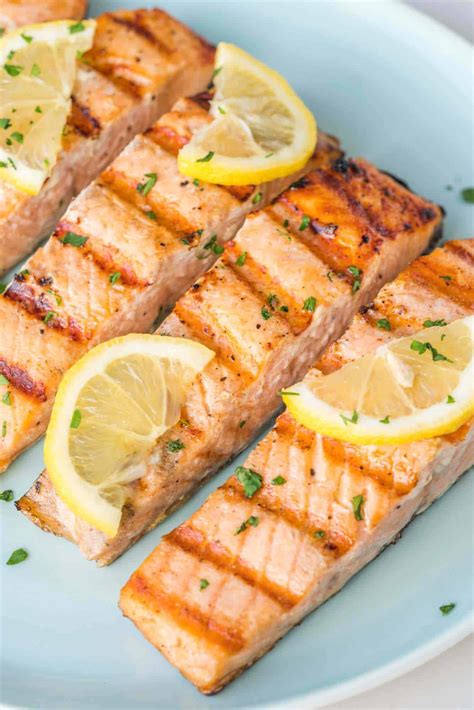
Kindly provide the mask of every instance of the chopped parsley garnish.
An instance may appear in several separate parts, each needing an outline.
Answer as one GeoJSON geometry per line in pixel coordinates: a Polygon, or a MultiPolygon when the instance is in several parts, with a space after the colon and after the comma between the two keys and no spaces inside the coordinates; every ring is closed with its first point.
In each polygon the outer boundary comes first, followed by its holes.
{"type": "Polygon", "coordinates": [[[109,282],[113,285],[119,281],[121,277],[121,272],[117,271],[116,271],[109,276],[109,282]]]}
{"type": "Polygon", "coordinates": [[[70,428],[73,429],[78,429],[81,423],[82,417],[81,411],[79,409],[75,409],[73,413],[70,424],[70,428]]]}
{"type": "Polygon", "coordinates": [[[211,79],[211,84],[215,78],[220,72],[222,69],[222,65],[221,67],[215,68],[212,74],[211,79]]]}
{"type": "Polygon", "coordinates": [[[242,466],[238,466],[235,471],[235,475],[237,479],[243,486],[245,497],[250,498],[262,487],[262,476],[254,470],[242,466]]]}
{"type": "Polygon", "coordinates": [[[346,426],[351,423],[355,425],[358,421],[358,412],[354,409],[351,417],[344,416],[341,412],[340,416],[346,426]]]}
{"type": "Polygon", "coordinates": [[[264,305],[261,310],[261,314],[263,319],[266,320],[270,319],[272,315],[272,314],[264,305]]]}
{"type": "Polygon", "coordinates": [[[136,189],[142,196],[146,196],[151,190],[157,182],[157,175],[154,171],[153,173],[149,173],[145,174],[146,181],[137,185],[136,189]]]}
{"type": "Polygon", "coordinates": [[[281,305],[279,309],[280,311],[288,313],[289,311],[289,307],[285,305],[281,305]]]}
{"type": "Polygon", "coordinates": [[[313,537],[321,539],[325,537],[326,535],[325,531],[321,530],[318,530],[313,533],[313,537]]]}
{"type": "Polygon", "coordinates": [[[383,330],[390,331],[391,331],[391,325],[388,319],[384,318],[377,320],[376,324],[378,328],[383,330]]]}
{"type": "Polygon", "coordinates": [[[197,187],[199,187],[200,184],[198,179],[194,179],[193,182],[193,184],[197,187]]]}
{"type": "Polygon", "coordinates": [[[0,27],[0,37],[2,37],[6,30],[4,27],[0,27]]]}
{"type": "Polygon", "coordinates": [[[354,278],[352,289],[352,293],[356,292],[360,289],[362,272],[358,267],[352,265],[347,268],[349,272],[354,278]]]}
{"type": "Polygon", "coordinates": [[[9,384],[9,380],[2,374],[0,374],[0,385],[7,385],[9,384]]]}
{"type": "Polygon", "coordinates": [[[13,132],[10,137],[13,140],[20,144],[23,144],[24,138],[23,134],[19,132],[13,132]]]}
{"type": "Polygon", "coordinates": [[[218,105],[218,109],[221,114],[225,115],[226,113],[225,109],[223,107],[219,106],[218,105]]]}
{"type": "Polygon", "coordinates": [[[254,204],[258,204],[262,199],[262,194],[261,192],[257,192],[252,199],[252,203],[254,204]]]}
{"type": "Polygon", "coordinates": [[[88,241],[88,237],[85,237],[70,231],[68,231],[60,241],[64,244],[68,244],[75,247],[81,247],[88,241]]]}
{"type": "Polygon", "coordinates": [[[352,504],[353,508],[354,516],[357,521],[361,521],[363,518],[363,514],[362,507],[364,503],[364,499],[363,495],[357,495],[352,498],[352,504]]]}
{"type": "Polygon", "coordinates": [[[247,520],[242,523],[235,533],[237,535],[241,533],[246,530],[249,526],[256,527],[258,526],[259,522],[259,518],[256,516],[250,516],[247,520]]]}
{"type": "Polygon", "coordinates": [[[48,293],[50,293],[55,299],[58,306],[62,304],[62,298],[59,294],[55,293],[52,289],[46,289],[48,293]]]}
{"type": "Polygon", "coordinates": [[[271,152],[265,155],[266,160],[267,159],[273,156],[274,154],[274,152],[271,152]]]}
{"type": "Polygon", "coordinates": [[[11,406],[12,403],[11,394],[10,390],[7,390],[4,394],[2,398],[2,403],[6,405],[7,406],[11,406]]]}
{"type": "Polygon", "coordinates": [[[27,559],[28,553],[23,548],[19,548],[12,552],[9,558],[6,563],[8,565],[15,565],[22,562],[27,559]]]}
{"type": "Polygon", "coordinates": [[[41,75],[41,70],[38,64],[34,63],[31,68],[30,75],[31,73],[31,76],[37,77],[41,75]]]}
{"type": "Polygon", "coordinates": [[[7,59],[10,61],[14,56],[16,52],[14,51],[16,50],[10,50],[10,51],[7,56],[7,59]]]}
{"type": "Polygon", "coordinates": [[[5,438],[7,433],[7,422],[5,421],[3,421],[2,426],[2,438],[5,438]]]}
{"type": "Polygon", "coordinates": [[[455,399],[451,396],[453,395],[448,395],[447,399],[447,403],[455,403],[455,399]]]}
{"type": "Polygon", "coordinates": [[[267,297],[267,303],[273,310],[277,307],[279,300],[276,294],[269,294],[267,297]]]}
{"type": "Polygon", "coordinates": [[[298,392],[296,392],[284,390],[280,390],[278,393],[278,395],[282,396],[283,395],[289,395],[298,396],[301,394],[298,392]]]}
{"type": "Polygon", "coordinates": [[[312,296],[307,298],[304,302],[303,306],[303,310],[310,312],[314,312],[316,307],[317,301],[315,297],[312,296]]]}
{"type": "Polygon", "coordinates": [[[84,31],[86,28],[83,22],[79,21],[69,26],[69,33],[72,34],[78,33],[84,31]]]}
{"type": "Polygon", "coordinates": [[[428,342],[424,342],[416,340],[413,340],[410,345],[410,349],[416,352],[420,355],[424,354],[427,350],[431,352],[432,357],[433,361],[441,361],[454,362],[448,358],[441,353],[428,342]]]}
{"type": "Polygon", "coordinates": [[[389,424],[390,422],[390,418],[388,414],[384,419],[379,420],[380,423],[385,424],[389,424]]]}
{"type": "Polygon", "coordinates": [[[9,489],[0,493],[0,500],[7,502],[11,502],[13,500],[14,496],[13,490],[9,489]]]}
{"type": "Polygon", "coordinates": [[[279,485],[284,485],[287,481],[285,478],[280,475],[276,477],[271,481],[272,485],[281,486],[279,485]]]}
{"type": "Polygon", "coordinates": [[[474,203],[474,187],[466,187],[468,188],[464,188],[461,192],[461,195],[463,200],[468,203],[474,203]]]}
{"type": "Polygon", "coordinates": [[[0,118],[0,128],[4,129],[8,129],[11,125],[11,122],[9,118],[0,118]]]}
{"type": "Polygon", "coordinates": [[[204,245],[204,249],[212,252],[217,255],[221,255],[224,251],[224,247],[217,242],[217,236],[215,233],[208,242],[204,245]]]}
{"type": "Polygon", "coordinates": [[[200,589],[201,591],[208,587],[210,583],[209,582],[207,579],[203,578],[201,579],[200,580],[200,589]]]}
{"type": "Polygon", "coordinates": [[[423,326],[426,328],[438,326],[446,326],[447,322],[443,319],[435,320],[428,319],[424,321],[423,326]]]}
{"type": "Polygon", "coordinates": [[[443,615],[447,615],[448,614],[456,607],[456,603],[449,603],[439,607],[439,609],[443,615]]]}
{"type": "Polygon", "coordinates": [[[42,110],[40,106],[38,106],[40,105],[36,106],[34,110],[35,110],[36,113],[40,113],[41,115],[42,111],[42,110]]]}
{"type": "Polygon", "coordinates": [[[304,215],[299,226],[299,231],[303,231],[309,226],[310,222],[310,218],[308,215],[304,215]]]}
{"type": "Polygon", "coordinates": [[[246,260],[247,254],[246,250],[239,255],[239,256],[236,261],[236,265],[241,267],[244,266],[246,260]]]}
{"type": "Polygon", "coordinates": [[[57,315],[54,311],[48,311],[45,315],[43,319],[43,321],[46,325],[47,324],[57,315]]]}
{"type": "Polygon", "coordinates": [[[245,426],[246,422],[246,420],[243,420],[239,422],[239,428],[243,428],[245,426]]]}
{"type": "Polygon", "coordinates": [[[166,445],[169,452],[175,453],[185,448],[185,446],[180,439],[175,439],[177,440],[170,440],[166,445]]]}
{"type": "Polygon", "coordinates": [[[27,44],[31,43],[33,39],[33,37],[25,33],[21,33],[21,36],[27,44]]]}
{"type": "Polygon", "coordinates": [[[287,219],[286,218],[283,222],[283,226],[285,229],[288,228],[289,224],[289,220],[287,219]]]}
{"type": "Polygon", "coordinates": [[[4,69],[10,76],[14,77],[19,75],[23,69],[24,67],[19,65],[7,64],[8,63],[4,64],[4,69]]]}
{"type": "Polygon", "coordinates": [[[145,216],[151,220],[156,221],[157,219],[156,213],[154,211],[150,210],[144,212],[145,216]]]}
{"type": "Polygon", "coordinates": [[[200,163],[207,162],[211,161],[215,153],[214,151],[209,151],[204,157],[200,158],[195,161],[196,162],[200,163]]]}
{"type": "Polygon", "coordinates": [[[452,276],[448,275],[440,275],[440,278],[447,282],[451,281],[452,280],[452,276]]]}

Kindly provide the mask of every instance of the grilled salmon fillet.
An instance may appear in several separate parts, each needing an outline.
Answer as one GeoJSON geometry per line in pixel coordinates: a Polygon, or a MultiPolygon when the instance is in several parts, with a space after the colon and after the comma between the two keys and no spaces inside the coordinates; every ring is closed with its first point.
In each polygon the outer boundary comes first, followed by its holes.
{"type": "Polygon", "coordinates": [[[0,320],[2,327],[0,346],[0,371],[9,380],[12,393],[12,406],[0,414],[5,423],[4,437],[0,439],[0,471],[45,431],[61,375],[84,353],[99,342],[131,332],[148,332],[162,308],[168,307],[215,261],[223,248],[221,244],[234,237],[249,211],[263,207],[313,164],[324,164],[342,154],[335,139],[322,135],[315,155],[303,171],[262,185],[224,188],[187,179],[178,172],[176,155],[195,132],[211,121],[207,94],[194,99],[182,99],[148,132],[135,137],[108,169],[77,197],[45,246],[38,249],[12,281],[0,299],[0,320]]]}
{"type": "MultiPolygon", "coordinates": [[[[260,490],[248,499],[235,475],[219,488],[190,519],[168,534],[128,581],[121,592],[120,607],[152,644],[204,693],[216,692],[271,648],[285,633],[344,585],[346,581],[379,553],[412,518],[445,492],[474,461],[474,427],[472,421],[451,435],[399,446],[356,446],[317,435],[299,425],[285,412],[271,431],[251,453],[244,465],[264,478],[260,490]],[[352,497],[364,494],[362,520],[355,519],[352,497]],[[279,475],[287,481],[275,486],[279,475]]],[[[427,318],[451,320],[474,313],[474,240],[453,242],[412,264],[397,280],[384,288],[373,304],[362,310],[341,340],[327,350],[315,367],[327,373],[387,341],[418,331],[427,318]],[[375,327],[379,317],[388,318],[393,330],[386,332],[375,327]],[[439,276],[451,275],[449,282],[439,276]]]]}
{"type": "Polygon", "coordinates": [[[72,99],[72,110],[66,127],[62,149],[50,178],[46,181],[38,195],[31,196],[4,182],[0,182],[0,274],[24,258],[55,225],[72,199],[102,171],[134,136],[152,125],[160,115],[169,110],[179,97],[193,94],[205,89],[213,70],[214,48],[179,22],[161,10],[140,10],[104,14],[98,17],[93,47],[80,59],[72,99]]]}
{"type": "Polygon", "coordinates": [[[87,0],[2,0],[0,11],[0,28],[10,30],[23,25],[54,20],[67,19],[80,19],[85,15],[88,3],[87,0]]]}
{"type": "Polygon", "coordinates": [[[18,505],[39,526],[75,541],[85,556],[103,565],[112,561],[184,499],[210,475],[247,445],[280,405],[279,390],[302,376],[326,346],[342,333],[361,304],[368,303],[384,283],[396,274],[426,247],[441,222],[441,209],[405,189],[364,160],[333,159],[327,164],[324,156],[318,168],[296,183],[267,209],[249,217],[235,239],[229,242],[223,258],[178,301],[173,311],[158,329],[159,334],[196,339],[214,350],[217,355],[191,388],[179,424],[167,431],[144,461],[140,478],[131,485],[119,532],[112,540],[75,517],[56,497],[46,474],[42,476],[18,505]],[[178,453],[170,452],[167,443],[178,438],[184,446],[178,453]]]}

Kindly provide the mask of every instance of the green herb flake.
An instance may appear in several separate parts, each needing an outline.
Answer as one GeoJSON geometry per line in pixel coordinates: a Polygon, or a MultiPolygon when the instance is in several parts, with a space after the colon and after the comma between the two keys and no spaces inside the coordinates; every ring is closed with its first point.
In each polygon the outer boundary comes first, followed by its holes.
{"type": "Polygon", "coordinates": [[[177,440],[171,440],[167,442],[167,450],[172,453],[175,453],[185,448],[185,446],[180,439],[175,439],[177,440]]]}
{"type": "Polygon", "coordinates": [[[279,309],[280,311],[288,313],[289,311],[289,307],[285,305],[281,305],[279,309]]]}
{"type": "Polygon", "coordinates": [[[24,138],[23,134],[19,132],[13,132],[10,137],[13,140],[20,144],[23,144],[24,138]]]}
{"type": "Polygon", "coordinates": [[[2,397],[2,403],[6,405],[7,406],[11,406],[12,402],[11,394],[10,390],[7,390],[2,397]]]}
{"type": "Polygon", "coordinates": [[[157,181],[157,174],[154,172],[150,173],[146,173],[144,177],[148,179],[146,181],[137,185],[136,190],[143,196],[147,196],[156,183],[157,181]]]}
{"type": "Polygon", "coordinates": [[[428,319],[424,321],[423,326],[424,327],[426,328],[440,326],[447,326],[447,322],[443,319],[435,320],[428,319]]]}
{"type": "Polygon", "coordinates": [[[5,438],[7,433],[7,422],[5,421],[3,421],[2,426],[2,438],[5,438]]]}
{"type": "Polygon", "coordinates": [[[225,109],[221,106],[218,106],[218,110],[221,114],[225,115],[226,113],[225,109]]]}
{"type": "Polygon", "coordinates": [[[447,399],[447,403],[455,403],[455,398],[452,397],[452,395],[448,395],[447,399]]]}
{"type": "Polygon", "coordinates": [[[86,28],[83,22],[79,21],[69,26],[69,33],[71,34],[75,34],[84,31],[86,28]]]}
{"type": "Polygon", "coordinates": [[[215,68],[212,74],[211,79],[211,83],[212,83],[217,75],[221,72],[222,68],[222,65],[221,67],[215,68]]]}
{"type": "Polygon", "coordinates": [[[305,300],[303,306],[303,310],[306,311],[313,313],[315,310],[317,303],[317,301],[315,297],[311,296],[305,300]]]}
{"type": "Polygon", "coordinates": [[[320,539],[324,538],[326,535],[325,531],[321,530],[318,530],[313,533],[313,535],[314,537],[320,539]]]}
{"type": "Polygon", "coordinates": [[[280,475],[276,477],[271,481],[272,485],[278,486],[283,485],[288,481],[283,477],[280,475]]]}
{"type": "Polygon", "coordinates": [[[59,307],[62,303],[62,298],[59,294],[55,293],[52,289],[46,289],[46,291],[52,295],[55,299],[56,301],[56,303],[59,307]]]}
{"type": "Polygon", "coordinates": [[[285,229],[288,228],[289,224],[289,220],[287,219],[286,218],[283,222],[283,226],[285,229]]]}
{"type": "Polygon", "coordinates": [[[309,226],[310,222],[311,221],[309,216],[308,215],[304,215],[302,218],[302,219],[299,226],[299,231],[303,231],[309,226]]]}
{"type": "Polygon", "coordinates": [[[5,292],[7,288],[7,284],[5,283],[0,283],[0,295],[4,293],[5,292]]]}
{"type": "Polygon", "coordinates": [[[250,498],[262,487],[263,478],[260,474],[253,470],[242,466],[238,466],[235,471],[236,478],[243,486],[245,497],[250,498]]]}
{"type": "Polygon", "coordinates": [[[0,385],[7,385],[9,384],[9,380],[2,374],[0,374],[0,385]]]}
{"type": "Polygon", "coordinates": [[[388,414],[384,419],[379,420],[380,423],[385,424],[389,424],[390,422],[390,418],[388,414]]]}
{"type": "Polygon", "coordinates": [[[210,584],[208,580],[204,578],[201,578],[200,581],[200,589],[201,591],[207,588],[209,585],[210,584]]]}
{"type": "Polygon", "coordinates": [[[24,67],[19,65],[15,65],[6,63],[3,68],[10,76],[15,77],[17,76],[23,71],[24,67]]]}
{"type": "Polygon", "coordinates": [[[70,231],[67,231],[63,237],[60,241],[64,244],[69,245],[76,247],[82,247],[88,240],[88,238],[70,231]]]}
{"type": "Polygon", "coordinates": [[[410,345],[410,349],[416,352],[420,355],[424,354],[426,351],[430,351],[432,356],[433,361],[441,361],[454,362],[448,358],[441,353],[428,342],[424,342],[416,340],[413,340],[410,345]]]}
{"type": "Polygon", "coordinates": [[[253,197],[252,199],[252,203],[254,204],[258,204],[262,199],[262,194],[261,192],[257,192],[253,197]]]}
{"type": "Polygon", "coordinates": [[[440,275],[440,278],[444,280],[446,282],[450,282],[452,280],[452,276],[448,275],[440,275]]]}
{"type": "Polygon", "coordinates": [[[261,314],[263,319],[266,320],[270,319],[272,315],[272,314],[264,305],[261,310],[261,314]]]}
{"type": "Polygon", "coordinates": [[[10,50],[10,51],[7,56],[7,58],[9,61],[12,60],[16,52],[14,51],[16,50],[10,50]]]}
{"type": "Polygon", "coordinates": [[[193,180],[193,184],[197,187],[199,187],[200,184],[198,179],[197,178],[193,180]]]}
{"type": "Polygon", "coordinates": [[[236,263],[236,265],[241,267],[245,265],[246,260],[247,256],[247,252],[245,251],[240,254],[235,263],[236,263]]]}
{"type": "Polygon", "coordinates": [[[461,192],[461,196],[464,202],[472,204],[474,203],[474,187],[466,187],[468,188],[464,188],[461,192]]]}
{"type": "Polygon", "coordinates": [[[4,34],[6,30],[4,27],[0,27],[0,36],[1,38],[4,34]]]}
{"type": "Polygon", "coordinates": [[[277,394],[281,396],[284,395],[298,396],[301,394],[298,392],[284,390],[280,390],[277,394]]]}
{"type": "Polygon", "coordinates": [[[456,607],[456,603],[449,603],[438,607],[441,612],[443,616],[447,615],[456,607]]]}
{"type": "Polygon", "coordinates": [[[147,218],[153,221],[155,221],[157,220],[157,216],[155,212],[151,210],[149,210],[144,213],[147,218]]]}
{"type": "Polygon", "coordinates": [[[352,498],[352,503],[354,516],[357,521],[363,520],[363,512],[362,507],[365,501],[363,495],[357,495],[352,498]]]}
{"type": "Polygon", "coordinates": [[[217,242],[217,236],[215,233],[208,242],[204,245],[204,250],[208,250],[217,255],[221,255],[224,251],[224,247],[217,242]]]}
{"type": "Polygon", "coordinates": [[[28,555],[27,551],[23,548],[19,548],[12,552],[9,558],[6,563],[8,565],[15,565],[22,562],[27,559],[28,555]]]}
{"type": "Polygon", "coordinates": [[[241,533],[246,530],[249,526],[256,527],[258,526],[259,522],[259,518],[256,516],[250,516],[247,520],[242,523],[235,533],[237,535],[241,533]]]}
{"type": "Polygon", "coordinates": [[[39,105],[35,107],[34,111],[37,113],[41,114],[42,112],[42,110],[40,106],[39,105]]]}
{"type": "Polygon", "coordinates": [[[121,278],[121,272],[117,271],[116,271],[109,276],[109,282],[113,285],[117,283],[121,278]]]}
{"type": "Polygon", "coordinates": [[[265,155],[265,159],[267,159],[273,156],[274,154],[274,152],[271,152],[265,155]]]}
{"type": "Polygon", "coordinates": [[[390,331],[391,331],[391,325],[388,319],[384,318],[377,320],[376,324],[378,328],[383,330],[390,331]]]}
{"type": "Polygon", "coordinates": [[[9,489],[0,493],[0,500],[4,501],[5,502],[10,502],[13,500],[14,496],[13,490],[9,489]]]}
{"type": "Polygon", "coordinates": [[[352,293],[356,293],[360,289],[361,285],[361,280],[362,272],[357,266],[351,265],[347,269],[354,279],[352,286],[352,293]]]}
{"type": "Polygon", "coordinates": [[[78,429],[81,423],[82,417],[81,411],[79,409],[75,409],[72,416],[70,424],[70,428],[73,429],[78,429]]]}
{"type": "Polygon", "coordinates": [[[341,412],[340,416],[346,426],[351,423],[355,425],[358,421],[358,412],[354,409],[351,417],[344,416],[341,412]]]}
{"type": "Polygon", "coordinates": [[[30,75],[34,77],[37,77],[41,75],[41,70],[38,64],[34,63],[31,68],[30,75]]]}
{"type": "Polygon", "coordinates": [[[0,118],[0,128],[5,130],[11,127],[11,122],[9,118],[0,118]]]}
{"type": "Polygon", "coordinates": [[[43,322],[47,325],[57,314],[53,311],[48,311],[43,318],[43,322]]]}
{"type": "Polygon", "coordinates": [[[27,44],[30,44],[32,42],[33,38],[32,36],[28,35],[25,33],[21,33],[21,36],[27,44]]]}
{"type": "Polygon", "coordinates": [[[215,153],[214,151],[209,151],[205,156],[196,160],[195,162],[199,163],[210,162],[212,159],[215,153]]]}
{"type": "Polygon", "coordinates": [[[246,420],[243,420],[239,422],[239,427],[240,429],[244,427],[246,423],[246,420]]]}

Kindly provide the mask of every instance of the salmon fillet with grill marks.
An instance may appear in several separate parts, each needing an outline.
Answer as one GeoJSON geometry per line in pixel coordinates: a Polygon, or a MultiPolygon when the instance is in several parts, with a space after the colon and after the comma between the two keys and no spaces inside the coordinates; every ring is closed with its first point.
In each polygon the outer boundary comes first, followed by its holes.
{"type": "MultiPolygon", "coordinates": [[[[451,435],[399,446],[356,446],[317,435],[298,424],[285,412],[271,431],[251,453],[244,465],[263,476],[262,488],[248,500],[239,481],[233,476],[187,521],[167,535],[129,580],[121,592],[120,607],[142,632],[201,692],[214,693],[270,649],[284,634],[330,596],[339,591],[346,581],[379,553],[414,516],[443,494],[474,461],[474,429],[472,421],[451,435]],[[363,494],[362,521],[355,518],[351,498],[363,494]],[[287,481],[281,485],[272,484],[279,475],[287,481]],[[208,582],[206,589],[199,588],[202,578],[208,582]],[[241,533],[241,525],[254,516],[241,533]]],[[[442,318],[448,321],[474,313],[474,240],[452,243],[416,261],[397,280],[384,288],[373,304],[357,317],[342,339],[328,349],[316,367],[328,373],[385,342],[421,330],[425,319],[442,318]],[[376,320],[387,317],[393,329],[388,332],[376,328],[376,320]],[[441,280],[441,275],[451,275],[451,282],[441,280]]]]}
{"type": "Polygon", "coordinates": [[[0,275],[26,256],[48,232],[52,230],[72,199],[102,171],[135,135],[148,128],[181,97],[201,91],[206,87],[213,69],[214,48],[179,22],[161,10],[139,10],[104,14],[98,17],[93,47],[80,59],[72,99],[72,108],[65,131],[62,149],[51,176],[44,184],[38,195],[31,196],[4,182],[0,182],[0,275]]]}
{"type": "Polygon", "coordinates": [[[80,19],[85,15],[88,3],[87,0],[2,0],[2,4],[0,8],[0,28],[10,30],[23,25],[55,20],[66,19],[80,19]]]}
{"type": "Polygon", "coordinates": [[[2,327],[0,346],[0,371],[10,382],[12,406],[0,414],[6,428],[0,443],[0,470],[44,432],[61,376],[81,355],[98,343],[119,335],[150,330],[161,308],[169,306],[215,261],[222,248],[220,244],[234,237],[249,212],[264,206],[313,164],[324,164],[341,155],[336,140],[322,135],[315,156],[306,168],[293,175],[261,185],[224,188],[187,179],[178,172],[176,154],[195,132],[211,121],[206,96],[195,99],[182,99],[147,133],[136,137],[107,170],[74,201],[48,242],[31,257],[0,298],[0,320],[2,327]],[[72,232],[76,243],[68,243],[72,232]]]}
{"type": "Polygon", "coordinates": [[[235,239],[229,243],[224,257],[178,301],[173,312],[162,324],[157,333],[198,340],[217,352],[215,358],[191,388],[179,424],[168,431],[145,459],[139,480],[130,486],[119,533],[111,540],[73,516],[55,495],[47,476],[43,475],[19,503],[21,510],[42,527],[77,542],[83,554],[103,565],[112,561],[184,499],[211,474],[247,445],[280,405],[279,390],[302,376],[322,350],[342,333],[361,304],[369,302],[386,280],[391,278],[426,247],[442,220],[439,208],[414,195],[363,160],[347,160],[340,157],[303,178],[264,211],[249,217],[235,239]],[[166,443],[179,438],[185,447],[177,453],[170,453],[166,443]]]}

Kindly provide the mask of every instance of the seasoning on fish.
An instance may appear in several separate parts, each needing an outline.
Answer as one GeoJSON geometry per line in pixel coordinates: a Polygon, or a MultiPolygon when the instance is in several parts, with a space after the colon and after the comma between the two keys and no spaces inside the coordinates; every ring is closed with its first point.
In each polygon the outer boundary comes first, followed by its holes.
{"type": "MultiPolygon", "coordinates": [[[[129,580],[121,592],[120,608],[181,673],[205,693],[215,693],[265,653],[297,623],[336,592],[400,533],[410,520],[443,494],[474,461],[474,428],[472,420],[453,434],[398,446],[358,446],[323,437],[300,426],[285,411],[272,430],[252,452],[243,466],[258,472],[262,483],[250,500],[245,495],[242,484],[235,475],[219,488],[191,518],[167,535],[129,580]],[[235,529],[250,516],[258,517],[259,524],[236,536],[235,529]],[[211,592],[207,597],[199,593],[199,578],[207,578],[211,592]],[[287,479],[284,487],[271,484],[276,473],[287,479]]],[[[449,322],[474,313],[474,283],[473,278],[474,240],[455,241],[414,262],[398,279],[384,288],[371,306],[363,309],[341,339],[326,351],[315,367],[327,373],[391,340],[420,331],[426,319],[441,318],[449,322]],[[390,331],[377,328],[379,318],[387,318],[392,327],[390,331]],[[451,275],[449,283],[443,282],[441,275],[451,275]]]]}
{"type": "MultiPolygon", "coordinates": [[[[118,534],[111,540],[79,519],[57,498],[46,473],[42,475],[20,502],[20,509],[43,528],[77,542],[83,554],[101,565],[110,563],[165,516],[250,441],[282,403],[278,391],[301,378],[328,344],[340,336],[360,306],[370,302],[381,286],[424,250],[439,228],[442,217],[440,208],[413,194],[363,160],[350,160],[323,150],[320,135],[318,168],[294,184],[267,209],[249,217],[235,239],[230,241],[221,260],[180,299],[157,333],[194,339],[214,350],[217,355],[191,387],[179,423],[160,438],[137,472],[139,479],[131,483],[118,534]],[[184,446],[178,451],[169,451],[168,443],[178,439],[184,446]],[[308,224],[302,231],[303,217],[308,224]]],[[[257,486],[258,478],[246,474],[249,491],[257,486]]],[[[250,513],[237,522],[236,529],[249,518],[250,513]]]]}
{"type": "Polygon", "coordinates": [[[64,132],[62,148],[52,174],[37,195],[31,196],[2,181],[0,185],[0,275],[28,255],[43,237],[52,230],[72,199],[102,171],[135,135],[146,129],[180,97],[202,91],[206,86],[213,71],[214,49],[201,38],[162,10],[138,10],[104,14],[98,17],[93,48],[79,59],[78,72],[72,98],[72,110],[64,132]]]}

